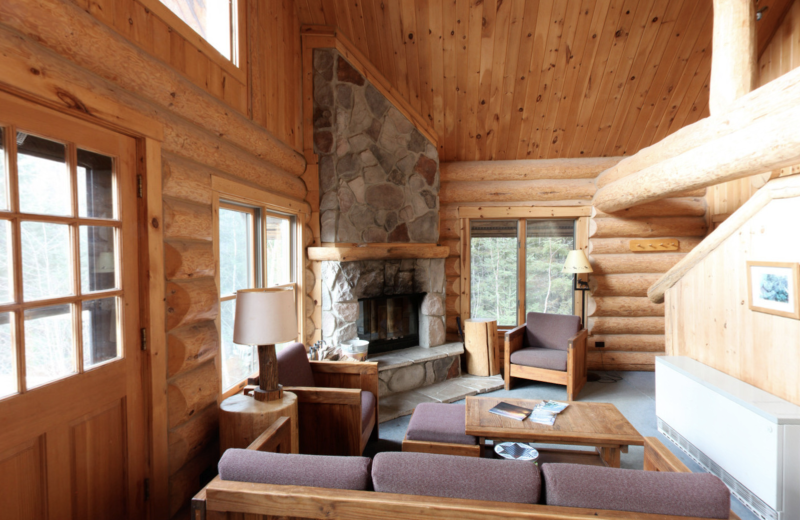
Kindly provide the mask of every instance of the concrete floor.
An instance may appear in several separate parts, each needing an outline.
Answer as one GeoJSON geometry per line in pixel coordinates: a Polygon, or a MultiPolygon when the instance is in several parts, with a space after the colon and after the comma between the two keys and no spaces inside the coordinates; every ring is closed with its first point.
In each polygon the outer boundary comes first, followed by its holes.
{"type": "MultiPolygon", "coordinates": [[[[605,402],[614,404],[632,425],[644,436],[656,436],[694,472],[703,472],[698,465],[658,432],[655,413],[655,372],[600,372],[601,381],[588,383],[580,393],[579,400],[589,402],[605,402]]],[[[562,400],[566,398],[564,387],[546,383],[518,380],[515,388],[510,391],[500,390],[485,394],[487,396],[562,400]]],[[[384,451],[399,451],[410,417],[405,416],[380,424],[380,440],[369,444],[365,451],[365,456],[372,456],[376,453],[384,451]]],[[[643,448],[631,446],[628,453],[621,454],[621,468],[641,469],[643,465],[643,448]]],[[[732,497],[732,510],[743,520],[757,520],[757,517],[737,500],[732,497]]]]}

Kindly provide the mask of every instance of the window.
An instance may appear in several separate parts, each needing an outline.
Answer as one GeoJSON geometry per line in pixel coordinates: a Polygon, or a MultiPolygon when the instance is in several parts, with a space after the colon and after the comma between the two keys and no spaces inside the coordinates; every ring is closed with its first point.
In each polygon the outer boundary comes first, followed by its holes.
{"type": "Polygon", "coordinates": [[[226,58],[238,66],[239,62],[237,55],[238,43],[237,26],[236,22],[238,18],[238,0],[160,0],[164,5],[226,58]]]}
{"type": "Polygon", "coordinates": [[[0,397],[21,393],[74,374],[78,374],[123,356],[119,323],[123,295],[120,271],[120,244],[122,228],[118,200],[115,158],[83,147],[73,142],[55,140],[21,128],[7,126],[0,129],[0,397]]]}
{"type": "Polygon", "coordinates": [[[470,317],[496,319],[500,327],[513,327],[524,322],[526,312],[542,312],[558,314],[574,314],[573,276],[561,272],[568,252],[575,248],[575,220],[552,220],[509,219],[505,220],[470,220],[470,317]]]}
{"type": "Polygon", "coordinates": [[[223,392],[238,386],[259,369],[255,346],[239,345],[233,342],[233,333],[236,299],[236,290],[289,284],[294,282],[294,217],[270,212],[265,208],[220,201],[218,215],[219,236],[218,243],[219,257],[221,360],[223,392]]]}

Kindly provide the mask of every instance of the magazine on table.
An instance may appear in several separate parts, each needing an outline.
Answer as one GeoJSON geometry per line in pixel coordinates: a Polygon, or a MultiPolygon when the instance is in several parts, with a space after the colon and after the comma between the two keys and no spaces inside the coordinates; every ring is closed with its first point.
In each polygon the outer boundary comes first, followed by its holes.
{"type": "Polygon", "coordinates": [[[505,402],[501,402],[489,410],[489,412],[498,415],[521,421],[525,419],[533,410],[526,408],[514,405],[505,402]]]}
{"type": "Polygon", "coordinates": [[[555,422],[557,415],[569,406],[567,403],[564,403],[548,400],[540,403],[533,409],[530,415],[530,420],[535,423],[552,426],[555,422]]]}

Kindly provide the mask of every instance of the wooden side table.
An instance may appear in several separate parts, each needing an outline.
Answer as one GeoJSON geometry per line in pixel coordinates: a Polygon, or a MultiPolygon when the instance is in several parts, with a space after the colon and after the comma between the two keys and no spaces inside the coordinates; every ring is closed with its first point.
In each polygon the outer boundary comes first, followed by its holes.
{"type": "Polygon", "coordinates": [[[280,417],[289,417],[291,425],[291,453],[299,453],[298,405],[295,393],[284,391],[282,399],[270,401],[259,401],[250,396],[237,394],[226,399],[221,403],[219,416],[220,426],[220,445],[222,454],[227,448],[245,448],[250,444],[267,428],[280,417]]]}
{"type": "Polygon", "coordinates": [[[472,318],[465,320],[465,345],[467,368],[469,374],[481,376],[492,376],[500,373],[500,367],[499,344],[497,336],[497,320],[488,319],[472,318]]]}

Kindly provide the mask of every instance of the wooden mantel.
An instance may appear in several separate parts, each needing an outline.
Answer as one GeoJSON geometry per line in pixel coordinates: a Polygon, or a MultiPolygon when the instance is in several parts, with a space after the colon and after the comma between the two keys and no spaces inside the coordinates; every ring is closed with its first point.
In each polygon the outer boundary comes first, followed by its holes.
{"type": "Polygon", "coordinates": [[[427,243],[391,243],[355,244],[341,244],[337,243],[318,247],[309,247],[307,254],[309,260],[316,261],[328,261],[349,262],[367,260],[412,259],[440,259],[445,258],[449,255],[450,247],[427,243]]]}

